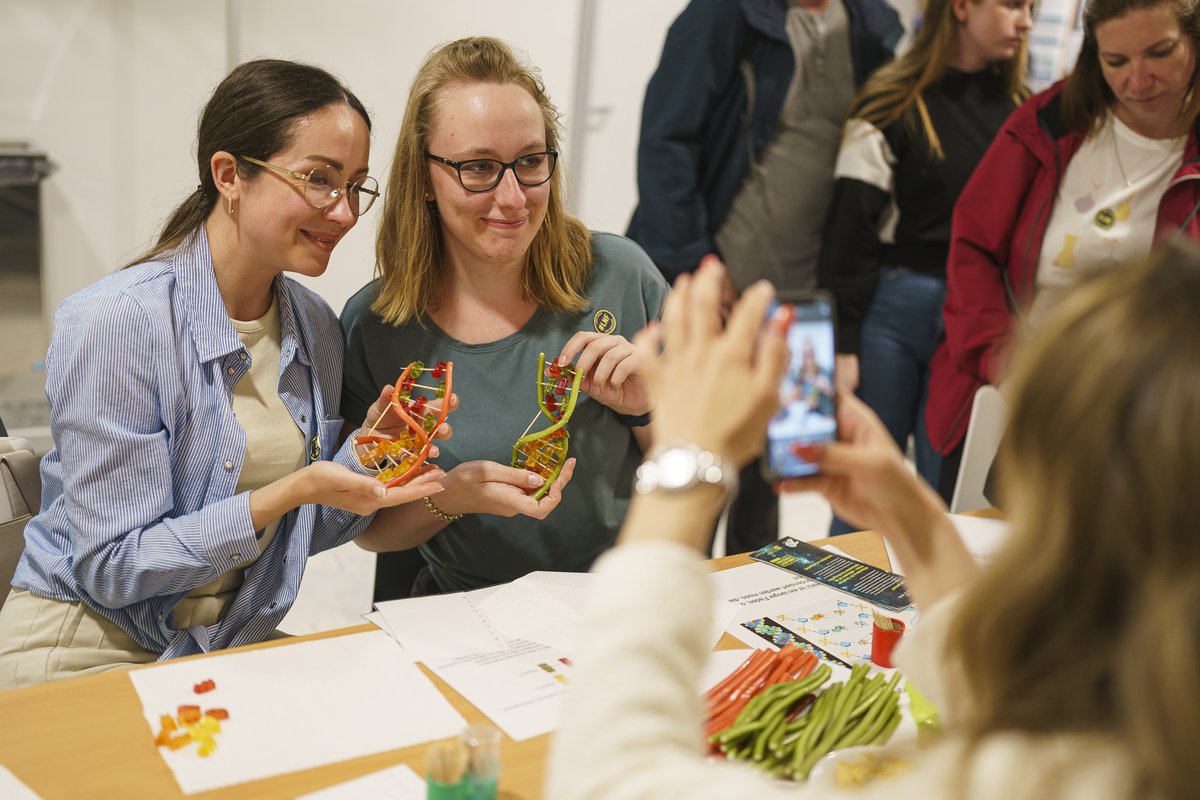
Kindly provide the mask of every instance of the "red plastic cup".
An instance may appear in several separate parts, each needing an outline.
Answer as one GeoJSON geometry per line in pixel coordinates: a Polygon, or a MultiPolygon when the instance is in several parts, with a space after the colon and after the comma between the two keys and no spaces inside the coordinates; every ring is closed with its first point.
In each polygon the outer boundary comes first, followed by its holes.
{"type": "Polygon", "coordinates": [[[886,618],[893,624],[894,630],[888,630],[881,627],[878,622],[873,622],[871,661],[879,666],[887,668],[893,667],[892,657],[894,649],[904,634],[905,624],[902,620],[894,618],[886,618]]]}

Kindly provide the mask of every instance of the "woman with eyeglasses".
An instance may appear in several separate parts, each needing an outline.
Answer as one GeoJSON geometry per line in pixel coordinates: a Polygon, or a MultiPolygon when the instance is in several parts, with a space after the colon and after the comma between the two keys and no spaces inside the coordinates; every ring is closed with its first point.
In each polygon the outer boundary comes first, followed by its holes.
{"type": "MultiPolygon", "coordinates": [[[[418,547],[429,566],[418,575],[414,594],[470,589],[515,579],[533,570],[582,571],[612,542],[625,513],[653,402],[644,379],[644,358],[627,339],[657,316],[667,286],[638,246],[620,236],[592,232],[564,211],[558,115],[537,72],[497,39],[482,37],[452,41],[429,54],[414,79],[392,164],[377,242],[377,278],[349,301],[341,317],[347,346],[343,408],[350,417],[366,409],[412,360],[455,362],[454,385],[462,404],[453,417],[455,437],[441,448],[445,491],[432,501],[401,506],[378,516],[358,544],[378,552],[418,547]],[[538,353],[562,364],[573,362],[584,375],[579,400],[568,424],[570,457],[544,498],[530,496],[543,480],[532,472],[509,466],[515,440],[549,421],[537,418],[538,353]]],[[[397,575],[408,552],[380,557],[376,596],[408,594],[397,575]]]]}
{"type": "MultiPolygon", "coordinates": [[[[65,300],[58,311],[46,369],[54,448],[42,459],[42,510],[27,524],[25,548],[0,615],[0,689],[257,642],[271,637],[297,595],[307,556],[351,540],[377,509],[440,491],[435,470],[402,488],[386,490],[359,466],[347,447],[339,448],[342,347],[336,317],[319,297],[284,274],[320,276],[333,250],[375,200],[378,185],[368,174],[370,120],[361,102],[338,80],[319,68],[285,61],[263,60],[242,64],[220,83],[201,115],[197,148],[198,186],[171,215],[154,247],[130,265],[65,300]]],[[[380,396],[365,411],[368,423],[381,416],[386,400],[380,396]]]]}

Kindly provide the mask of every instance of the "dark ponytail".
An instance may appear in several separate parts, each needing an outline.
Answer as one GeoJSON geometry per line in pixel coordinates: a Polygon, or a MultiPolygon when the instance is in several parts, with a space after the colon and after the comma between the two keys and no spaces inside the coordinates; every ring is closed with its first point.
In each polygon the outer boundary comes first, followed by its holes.
{"type": "MultiPolygon", "coordinates": [[[[342,82],[320,67],[283,60],[261,59],[240,64],[219,84],[202,112],[198,132],[196,153],[199,185],[169,216],[154,246],[131,261],[128,266],[155,259],[180,247],[204,224],[220,196],[214,183],[210,166],[211,156],[220,151],[267,160],[290,144],[296,120],[332,104],[345,104],[361,116],[370,130],[370,117],[362,103],[342,82]]],[[[245,162],[239,162],[239,172],[248,178],[257,174],[262,168],[245,162]]]]}

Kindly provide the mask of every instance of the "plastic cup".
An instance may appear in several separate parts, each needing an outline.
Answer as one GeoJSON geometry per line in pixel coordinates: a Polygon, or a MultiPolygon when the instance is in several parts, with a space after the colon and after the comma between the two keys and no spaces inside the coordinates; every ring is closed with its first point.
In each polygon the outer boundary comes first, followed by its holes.
{"type": "Polygon", "coordinates": [[[501,732],[489,723],[476,723],[467,727],[459,737],[467,752],[467,800],[495,800],[501,763],[501,732]]]}
{"type": "Polygon", "coordinates": [[[426,800],[468,800],[468,783],[465,770],[467,758],[463,743],[457,739],[432,744],[426,754],[426,800]]]}
{"type": "Polygon", "coordinates": [[[873,625],[871,656],[871,661],[877,665],[886,668],[893,667],[892,657],[894,649],[904,634],[905,624],[901,619],[887,618],[895,629],[889,630],[881,627],[877,621],[873,625]]]}

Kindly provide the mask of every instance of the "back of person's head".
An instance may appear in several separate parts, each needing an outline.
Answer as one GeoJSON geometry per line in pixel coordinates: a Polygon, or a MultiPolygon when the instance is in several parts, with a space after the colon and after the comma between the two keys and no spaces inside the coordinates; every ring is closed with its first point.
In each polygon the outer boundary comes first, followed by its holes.
{"type": "Polygon", "coordinates": [[[1194,758],[1200,720],[1192,710],[1200,706],[1200,536],[1195,535],[1200,468],[1200,251],[1175,245],[1138,264],[1108,271],[1078,287],[1018,355],[1013,380],[1014,403],[1000,463],[1006,499],[1011,503],[1012,541],[968,595],[951,641],[950,656],[960,655],[974,704],[973,730],[981,734],[1004,730],[1111,733],[1126,750],[1149,797],[1188,797],[1200,786],[1200,763],[1194,758]]]}
{"type": "MultiPolygon", "coordinates": [[[[376,271],[381,283],[373,309],[387,321],[397,325],[420,316],[438,304],[443,248],[426,155],[430,134],[436,124],[443,90],[454,85],[482,83],[519,86],[529,93],[538,106],[544,119],[547,150],[559,152],[562,131],[559,112],[548,96],[538,70],[517,56],[506,43],[493,37],[468,37],[442,45],[428,54],[412,82],[389,173],[376,249],[376,271]]],[[[550,178],[550,194],[545,219],[530,247],[530,265],[524,286],[528,295],[551,310],[579,310],[585,304],[579,292],[591,260],[586,228],[565,213],[563,168],[559,167],[550,178]]]]}
{"type": "MultiPolygon", "coordinates": [[[[919,126],[929,143],[932,155],[939,159],[945,158],[940,139],[921,94],[946,74],[959,46],[961,24],[955,13],[954,0],[928,0],[920,28],[916,31],[911,47],[898,58],[876,70],[864,84],[854,102],[849,115],[853,119],[862,119],[881,129],[902,118],[915,130],[919,126]]],[[[1012,58],[994,62],[991,67],[1008,93],[1019,102],[1028,94],[1025,84],[1028,58],[1028,41],[1026,37],[1012,58]]],[[[997,0],[965,0],[972,5],[997,0]]]]}
{"type": "Polygon", "coordinates": [[[1087,0],[1083,14],[1084,38],[1073,69],[1066,80],[1062,94],[1063,117],[1068,127],[1082,135],[1086,135],[1104,123],[1115,98],[1112,90],[1103,75],[1096,33],[1097,26],[1135,11],[1166,6],[1172,8],[1182,33],[1191,40],[1193,51],[1197,56],[1197,71],[1193,73],[1191,93],[1186,97],[1182,113],[1187,120],[1194,120],[1200,111],[1200,93],[1195,87],[1200,71],[1200,0],[1087,0]]]}
{"type": "MultiPolygon", "coordinates": [[[[325,70],[311,65],[284,60],[260,59],[240,64],[222,80],[203,109],[198,128],[196,163],[199,186],[173,212],[164,226],[154,247],[134,260],[131,264],[153,259],[178,247],[201,227],[220,197],[213,178],[210,163],[213,154],[224,151],[236,156],[247,156],[265,161],[288,146],[299,121],[308,115],[332,104],[345,104],[362,116],[370,131],[370,116],[361,102],[342,82],[325,70]]],[[[264,168],[238,159],[238,168],[243,177],[252,178],[264,168]]]]}

